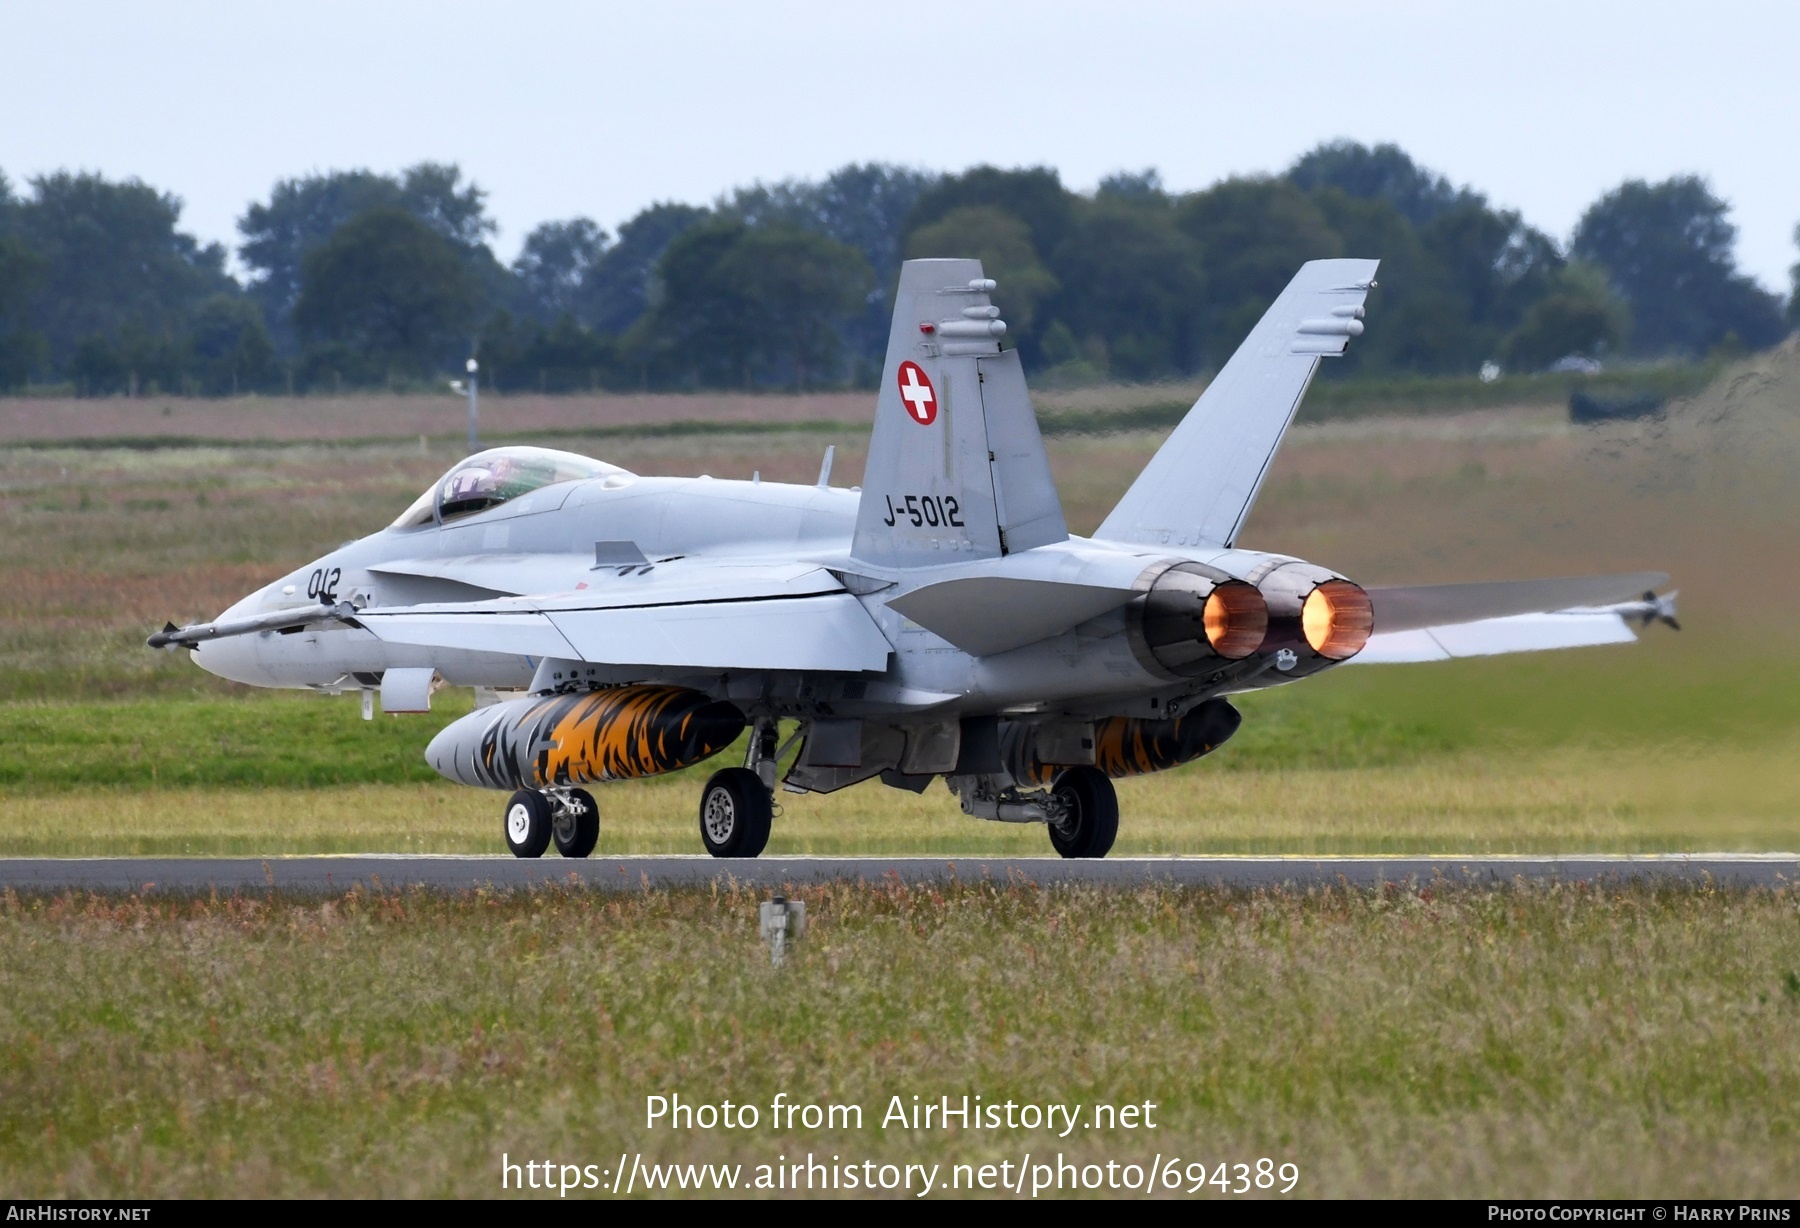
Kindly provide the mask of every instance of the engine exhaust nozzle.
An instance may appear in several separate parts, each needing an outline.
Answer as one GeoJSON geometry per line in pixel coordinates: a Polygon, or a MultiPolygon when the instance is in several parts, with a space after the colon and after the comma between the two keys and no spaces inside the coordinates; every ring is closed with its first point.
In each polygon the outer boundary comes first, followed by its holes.
{"type": "Polygon", "coordinates": [[[1162,571],[1150,586],[1138,612],[1137,630],[1144,648],[1159,667],[1178,676],[1193,676],[1216,666],[1220,660],[1235,661],[1252,655],[1262,643],[1267,632],[1268,608],[1262,594],[1250,584],[1203,570],[1194,564],[1177,564],[1162,571]]]}
{"type": "Polygon", "coordinates": [[[1349,581],[1333,579],[1320,584],[1305,598],[1301,613],[1302,632],[1309,646],[1322,657],[1336,661],[1348,659],[1364,647],[1373,631],[1373,612],[1371,599],[1361,587],[1349,581]]]}

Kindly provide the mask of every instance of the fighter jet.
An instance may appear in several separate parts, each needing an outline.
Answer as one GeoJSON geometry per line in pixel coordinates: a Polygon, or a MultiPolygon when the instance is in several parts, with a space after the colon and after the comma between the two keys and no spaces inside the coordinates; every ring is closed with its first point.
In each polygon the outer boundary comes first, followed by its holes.
{"type": "Polygon", "coordinates": [[[1239,537],[1280,442],[1318,365],[1361,336],[1377,261],[1339,258],[1304,264],[1091,538],[1069,533],[1019,362],[979,261],[907,261],[901,273],[863,487],[832,487],[829,452],[816,484],[640,476],[594,458],[533,447],[497,447],[463,459],[385,529],[335,550],[244,598],[212,622],[153,634],[151,647],[188,648],[202,669],[253,686],[362,691],[364,713],[426,711],[436,685],[470,686],[503,696],[444,727],[425,756],[449,780],[504,792],[503,837],[516,856],[588,856],[597,843],[601,811],[588,785],[680,770],[720,754],[749,732],[744,763],[714,772],[701,791],[697,826],[714,857],[756,857],[770,838],[774,789],[827,794],[867,780],[919,792],[941,776],[968,816],[1043,826],[1062,857],[1105,856],[1119,829],[1114,779],[1176,767],[1218,749],[1241,723],[1230,696],[1312,677],[1350,661],[1412,661],[1632,641],[1630,621],[1675,620],[1662,573],[1423,587],[1366,587],[1322,564],[1240,546],[1239,537]]]}

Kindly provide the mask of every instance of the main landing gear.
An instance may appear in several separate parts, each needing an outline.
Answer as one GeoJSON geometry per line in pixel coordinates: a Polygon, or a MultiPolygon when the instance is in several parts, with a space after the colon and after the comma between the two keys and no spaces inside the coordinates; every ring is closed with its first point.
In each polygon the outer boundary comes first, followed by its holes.
{"type": "Polygon", "coordinates": [[[597,803],[589,792],[578,787],[547,792],[520,789],[509,798],[504,815],[504,829],[508,848],[519,858],[540,858],[552,842],[564,858],[587,858],[597,845],[600,823],[597,803]]]}
{"type": "Polygon", "coordinates": [[[773,791],[778,772],[778,760],[786,748],[778,747],[778,726],[773,719],[764,717],[754,722],[744,767],[718,770],[703,788],[699,809],[700,834],[707,852],[717,858],[753,858],[760,855],[768,843],[774,814],[773,791]]]}
{"type": "Polygon", "coordinates": [[[1056,852],[1065,858],[1097,858],[1105,856],[1116,839],[1119,815],[1116,792],[1110,778],[1093,766],[1069,767],[1056,776],[1051,792],[1054,804],[1048,825],[1050,840],[1056,852]]]}
{"type": "MultiPolygon", "coordinates": [[[[1118,835],[1119,807],[1112,781],[1094,766],[1071,766],[1057,773],[1049,789],[1022,794],[1010,785],[997,794],[988,777],[961,777],[951,781],[969,814],[1000,821],[1045,823],[1054,850],[1064,858],[1105,857],[1118,835]]],[[[702,790],[698,814],[701,838],[708,853],[719,858],[755,858],[763,852],[770,837],[774,808],[772,786],[777,758],[772,722],[754,731],[748,765],[716,771],[702,790]]],[[[511,853],[520,858],[540,858],[553,843],[564,858],[586,858],[596,848],[599,832],[599,811],[593,795],[577,787],[543,791],[522,789],[509,797],[504,816],[505,837],[511,853]]]]}
{"type": "Polygon", "coordinates": [[[700,833],[707,851],[716,858],[754,858],[762,852],[769,838],[773,814],[772,795],[757,773],[747,768],[727,768],[716,773],[710,778],[702,792],[699,810],[700,833]]]}

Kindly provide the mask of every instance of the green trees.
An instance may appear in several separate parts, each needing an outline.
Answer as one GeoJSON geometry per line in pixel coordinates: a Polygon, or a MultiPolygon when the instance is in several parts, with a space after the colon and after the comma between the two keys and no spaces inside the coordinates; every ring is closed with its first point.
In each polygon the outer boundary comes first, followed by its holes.
{"type": "Polygon", "coordinates": [[[908,258],[967,256],[981,260],[985,272],[1005,287],[996,293],[1016,344],[1028,343],[1032,338],[1040,304],[1058,289],[1059,282],[1043,263],[1026,222],[1002,208],[990,205],[959,205],[912,232],[905,251],[908,258]]]}
{"type": "Polygon", "coordinates": [[[451,241],[402,207],[377,206],[350,219],[304,256],[293,319],[303,338],[325,344],[317,360],[364,380],[427,375],[450,364],[467,345],[478,300],[476,283],[451,241]]]}
{"type": "Polygon", "coordinates": [[[547,323],[578,313],[586,282],[604,258],[611,237],[589,218],[545,222],[529,233],[514,267],[522,307],[537,320],[547,323]]]}
{"type": "Polygon", "coordinates": [[[96,175],[60,172],[31,180],[31,194],[12,208],[11,232],[37,270],[27,302],[32,331],[43,337],[45,359],[53,366],[69,362],[79,347],[112,350],[128,368],[137,362],[154,368],[166,378],[177,371],[161,354],[173,352],[192,312],[210,295],[235,291],[236,285],[224,271],[225,251],[217,245],[202,246],[177,228],[182,202],[134,179],[115,183],[96,175]]]}
{"type": "Polygon", "coordinates": [[[273,385],[277,373],[275,349],[258,306],[242,294],[217,294],[203,301],[194,312],[187,330],[188,355],[185,365],[201,392],[214,395],[236,395],[241,391],[273,385]]]}
{"type": "Polygon", "coordinates": [[[1414,226],[1424,227],[1442,214],[1462,206],[1486,204],[1484,199],[1467,189],[1456,189],[1443,177],[1421,168],[1398,146],[1387,142],[1371,147],[1343,139],[1323,143],[1297,160],[1285,177],[1305,192],[1332,187],[1353,198],[1384,201],[1392,206],[1414,226]]]}
{"type": "Polygon", "coordinates": [[[1554,276],[1548,292],[1531,305],[1505,342],[1505,360],[1510,368],[1527,371],[1540,370],[1566,356],[1594,357],[1619,352],[1629,331],[1628,308],[1610,291],[1603,273],[1590,265],[1569,264],[1554,276]]]}
{"type": "Polygon", "coordinates": [[[1051,364],[1076,360],[1126,379],[1144,380],[1197,366],[1206,283],[1198,246],[1177,224],[1172,207],[1160,193],[1137,195],[1102,192],[1092,207],[1084,209],[1051,259],[1061,278],[1053,309],[1055,321],[1043,336],[1044,359],[1051,364]]]}
{"type": "Polygon", "coordinates": [[[249,292],[263,306],[268,324],[277,336],[288,342],[293,312],[300,296],[303,263],[307,253],[326,242],[344,223],[373,208],[397,208],[405,211],[452,244],[477,277],[498,266],[485,245],[496,226],[485,214],[485,192],[473,184],[464,184],[457,166],[424,162],[393,176],[362,170],[326,172],[280,181],[272,188],[269,201],[250,205],[238,223],[241,259],[252,271],[249,292]]]}
{"type": "Polygon", "coordinates": [[[892,281],[903,256],[977,256],[1000,284],[996,298],[1026,365],[1064,379],[1158,380],[1220,365],[1304,260],[1362,254],[1383,260],[1368,333],[1331,372],[1472,372],[1491,361],[1532,371],[1568,357],[1699,355],[1719,346],[1769,344],[1800,320],[1800,263],[1788,306],[1736,270],[1728,208],[1696,177],[1623,184],[1588,209],[1567,250],[1519,216],[1419,165],[1398,146],[1334,141],[1311,150],[1280,175],[1232,178],[1184,195],[1169,192],[1153,169],[1109,175],[1091,195],[1069,191],[1053,169],[978,166],[950,176],[876,163],[848,165],[819,180],[752,184],[704,206],[657,202],[608,231],[588,217],[548,221],[530,231],[510,269],[495,259],[485,192],[452,164],[422,162],[395,174],[337,170],[282,180],[239,219],[244,286],[226,273],[224,250],[180,232],[180,200],[137,181],[64,173],[35,178],[22,195],[0,174],[0,391],[47,379],[93,394],[158,390],[221,394],[267,389],[433,382],[477,350],[488,387],[558,391],[604,387],[811,387],[874,382],[884,357],[892,281]]]}
{"type": "Polygon", "coordinates": [[[782,223],[755,228],[738,221],[722,220],[688,230],[671,244],[661,263],[662,296],[630,341],[643,360],[682,384],[753,387],[760,383],[786,384],[802,389],[821,382],[837,382],[842,356],[841,330],[856,317],[874,283],[874,273],[861,253],[847,244],[782,223]]]}
{"type": "MultiPolygon", "coordinates": [[[[24,384],[47,360],[47,346],[41,333],[32,326],[30,304],[42,281],[45,262],[22,241],[0,227],[0,390],[9,390],[24,384]]],[[[7,184],[0,178],[0,211],[8,204],[4,194],[7,184]]]]}
{"type": "Polygon", "coordinates": [[[1196,246],[1207,301],[1196,355],[1197,366],[1216,367],[1222,364],[1304,260],[1344,255],[1343,243],[1313,199],[1284,179],[1230,179],[1180,200],[1175,209],[1176,223],[1196,246]]]}
{"type": "Polygon", "coordinates": [[[1733,250],[1737,230],[1727,219],[1729,207],[1696,176],[1679,176],[1653,185],[1641,180],[1627,181],[1592,205],[1577,224],[1571,254],[1600,268],[1630,306],[1633,321],[1631,347],[1645,354],[1679,353],[1697,357],[1732,336],[1753,348],[1771,344],[1786,334],[1780,300],[1737,271],[1733,250]]]}
{"type": "Polygon", "coordinates": [[[576,319],[602,335],[623,335],[649,310],[658,264],[674,239],[710,216],[706,209],[675,203],[656,203],[620,226],[616,242],[606,249],[584,278],[577,300],[576,319]]]}
{"type": "Polygon", "coordinates": [[[845,165],[818,183],[791,181],[737,190],[718,211],[754,227],[777,222],[822,235],[858,249],[884,288],[889,285],[899,265],[905,224],[924,190],[939,177],[909,168],[874,163],[845,165]]]}

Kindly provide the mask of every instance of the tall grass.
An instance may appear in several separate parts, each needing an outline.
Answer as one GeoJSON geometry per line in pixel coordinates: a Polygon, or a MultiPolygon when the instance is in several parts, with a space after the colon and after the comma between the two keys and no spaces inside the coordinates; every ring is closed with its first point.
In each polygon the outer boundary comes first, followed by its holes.
{"type": "Polygon", "coordinates": [[[18,898],[0,899],[0,1184],[13,1196],[498,1195],[501,1155],[613,1166],[621,1150],[655,1160],[759,1163],[804,1156],[949,1164],[1064,1155],[1077,1162],[1293,1161],[1306,1196],[1785,1197],[1800,1174],[1800,923],[1794,893],[1564,887],[1274,894],[1162,890],[1040,890],[966,887],[807,888],[811,932],[776,970],[755,934],[756,895],[731,889],[630,894],[356,894],[320,899],[18,898]],[[923,1131],[880,1126],[889,1099],[969,1095],[1000,1103],[1154,1103],[1155,1129],[923,1131]],[[710,1131],[647,1128],[647,1095],[768,1105],[778,1091],[797,1101],[862,1105],[863,1128],[710,1131]]]}

